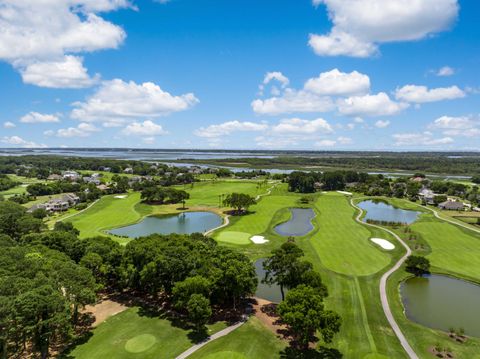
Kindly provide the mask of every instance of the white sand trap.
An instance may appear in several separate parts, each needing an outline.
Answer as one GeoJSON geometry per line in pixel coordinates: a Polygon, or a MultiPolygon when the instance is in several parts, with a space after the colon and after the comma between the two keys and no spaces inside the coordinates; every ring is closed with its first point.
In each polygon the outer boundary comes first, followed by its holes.
{"type": "Polygon", "coordinates": [[[392,250],[396,247],[392,243],[384,239],[376,238],[371,238],[370,240],[381,247],[386,250],[392,250]]]}
{"type": "Polygon", "coordinates": [[[114,196],[114,198],[119,199],[123,199],[127,198],[127,195],[116,195],[118,196],[114,196]]]}
{"type": "Polygon", "coordinates": [[[269,240],[266,240],[264,236],[254,235],[256,236],[253,236],[249,239],[255,244],[263,244],[269,242],[269,240]]]}
{"type": "Polygon", "coordinates": [[[350,192],[342,191],[337,191],[338,193],[346,195],[354,195],[350,192]]]}

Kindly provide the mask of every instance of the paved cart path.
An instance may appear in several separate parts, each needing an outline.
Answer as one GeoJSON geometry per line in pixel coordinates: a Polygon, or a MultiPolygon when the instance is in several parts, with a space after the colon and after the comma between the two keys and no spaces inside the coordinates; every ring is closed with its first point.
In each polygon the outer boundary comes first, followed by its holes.
{"type": "Polygon", "coordinates": [[[363,210],[354,204],[352,198],[350,202],[353,207],[359,210],[359,214],[356,216],[355,220],[361,224],[377,228],[390,233],[406,250],[406,254],[400,258],[395,265],[382,275],[379,287],[381,302],[385,315],[390,325],[410,359],[418,359],[418,357],[401,330],[398,324],[395,320],[389,305],[386,286],[388,279],[395,271],[399,269],[412,252],[408,245],[396,234],[392,231],[383,227],[361,221],[361,217],[363,213],[363,210]]]}

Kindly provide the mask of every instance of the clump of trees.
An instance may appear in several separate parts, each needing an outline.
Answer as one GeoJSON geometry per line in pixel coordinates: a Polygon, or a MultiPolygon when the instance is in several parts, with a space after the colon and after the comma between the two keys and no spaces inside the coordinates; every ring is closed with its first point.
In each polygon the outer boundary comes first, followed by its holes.
{"type": "Polygon", "coordinates": [[[416,276],[421,276],[430,272],[430,261],[426,258],[422,256],[415,256],[411,255],[413,256],[409,256],[405,262],[405,267],[407,272],[414,274],[416,276]]]}
{"type": "Polygon", "coordinates": [[[272,255],[263,262],[265,274],[263,282],[270,284],[276,284],[280,286],[282,300],[277,309],[277,313],[280,317],[281,321],[287,325],[294,339],[294,345],[298,345],[302,349],[308,348],[309,343],[315,340],[315,333],[319,330],[325,342],[331,342],[335,333],[340,330],[341,320],[337,313],[325,309],[323,301],[328,296],[328,292],[318,272],[314,271],[312,263],[303,259],[304,253],[293,241],[288,241],[279,248],[272,251],[272,255]],[[285,297],[285,289],[289,290],[285,297]]]}
{"type": "Polygon", "coordinates": [[[8,190],[18,185],[19,185],[19,183],[11,179],[11,178],[4,174],[0,174],[0,191],[3,191],[8,190]]]}
{"type": "Polygon", "coordinates": [[[223,201],[223,205],[225,206],[234,208],[236,214],[240,214],[248,212],[249,207],[255,204],[256,202],[255,198],[247,194],[241,193],[233,193],[231,194],[227,194],[223,201]]]}
{"type": "Polygon", "coordinates": [[[369,175],[365,173],[361,173],[353,171],[331,171],[320,173],[322,172],[309,172],[293,171],[288,177],[289,191],[293,192],[308,193],[312,193],[320,189],[327,190],[344,190],[347,183],[365,183],[367,180],[369,175]]]}
{"type": "Polygon", "coordinates": [[[153,204],[169,204],[181,203],[185,204],[185,201],[191,196],[185,191],[167,187],[154,186],[144,188],[141,193],[141,199],[148,203],[153,204]]]}
{"type": "Polygon", "coordinates": [[[108,238],[101,237],[78,239],[78,231],[70,222],[57,222],[51,231],[46,229],[41,220],[26,212],[25,208],[12,202],[0,201],[0,357],[27,357],[30,350],[46,359],[53,344],[58,348],[72,341],[76,336],[82,306],[95,303],[97,291],[128,291],[135,296],[159,298],[200,332],[216,310],[234,310],[256,291],[258,281],[253,264],[245,255],[218,245],[214,240],[200,234],[163,236],[155,235],[138,239],[124,247],[108,238]]]}

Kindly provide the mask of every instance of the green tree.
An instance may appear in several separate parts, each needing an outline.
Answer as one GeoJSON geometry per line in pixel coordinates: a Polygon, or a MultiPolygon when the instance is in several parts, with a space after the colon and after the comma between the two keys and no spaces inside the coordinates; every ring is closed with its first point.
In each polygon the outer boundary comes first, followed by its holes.
{"type": "Polygon", "coordinates": [[[195,294],[199,294],[209,299],[212,288],[209,280],[201,276],[197,275],[198,276],[188,277],[183,281],[175,283],[172,291],[174,304],[177,309],[186,309],[189,300],[191,296],[195,294]]]}
{"type": "MultiPolygon", "coordinates": [[[[282,297],[283,301],[285,297],[284,289],[292,288],[300,278],[294,278],[298,275],[302,275],[299,272],[299,260],[304,254],[302,250],[293,242],[286,242],[279,248],[272,251],[272,255],[264,261],[263,265],[265,272],[264,282],[268,284],[279,284],[282,297]]],[[[309,268],[304,268],[308,270],[309,268]]]]}
{"type": "Polygon", "coordinates": [[[193,294],[188,301],[187,306],[188,315],[189,319],[195,326],[197,331],[201,331],[204,327],[210,318],[212,314],[212,310],[210,306],[210,302],[208,298],[207,298],[201,294],[193,294]]]}
{"type": "Polygon", "coordinates": [[[409,256],[406,261],[405,263],[406,267],[406,271],[415,275],[416,276],[420,276],[426,273],[429,273],[430,267],[430,263],[428,259],[422,256],[409,256]]]}
{"type": "Polygon", "coordinates": [[[278,305],[277,310],[281,320],[287,325],[295,340],[301,348],[307,349],[310,342],[314,340],[316,331],[320,332],[324,341],[328,343],[332,341],[334,334],[339,332],[341,321],[339,315],[332,311],[325,310],[323,302],[324,297],[317,291],[313,288],[304,285],[300,285],[287,293],[286,299],[278,305]]]}
{"type": "Polygon", "coordinates": [[[233,194],[228,194],[225,198],[223,202],[224,206],[228,206],[234,208],[237,214],[238,213],[247,212],[250,206],[255,204],[256,202],[255,198],[247,194],[241,193],[231,193],[233,194]]]}

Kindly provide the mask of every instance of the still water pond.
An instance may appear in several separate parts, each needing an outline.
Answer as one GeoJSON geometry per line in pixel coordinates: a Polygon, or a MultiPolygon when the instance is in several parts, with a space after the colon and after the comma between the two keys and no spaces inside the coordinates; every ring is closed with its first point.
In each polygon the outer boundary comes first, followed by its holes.
{"type": "Polygon", "coordinates": [[[198,212],[186,212],[173,215],[157,216],[152,216],[146,217],[141,221],[135,224],[110,230],[109,233],[120,236],[125,236],[133,238],[150,235],[155,233],[162,234],[178,233],[181,234],[189,234],[197,232],[203,233],[219,226],[223,223],[223,218],[214,213],[200,211],[198,212]]]}
{"type": "Polygon", "coordinates": [[[405,223],[410,224],[416,221],[421,212],[397,208],[385,202],[381,201],[367,200],[368,201],[363,201],[358,204],[358,208],[359,207],[366,212],[364,219],[364,221],[369,220],[394,222],[405,223]]]}
{"type": "Polygon", "coordinates": [[[314,229],[312,222],[311,222],[315,215],[314,211],[310,208],[290,208],[291,218],[287,221],[278,225],[274,228],[275,232],[283,236],[302,236],[307,234],[314,229]]]}
{"type": "Polygon", "coordinates": [[[430,275],[419,278],[410,278],[401,284],[401,295],[406,315],[411,320],[428,327],[447,331],[451,328],[458,329],[463,328],[466,334],[473,336],[480,337],[480,286],[469,282],[442,275],[430,275]]]}
{"type": "MultiPolygon", "coordinates": [[[[265,276],[265,271],[263,268],[263,261],[266,259],[260,259],[255,262],[255,268],[258,279],[258,285],[257,290],[255,294],[256,297],[270,301],[275,303],[279,303],[282,299],[281,295],[280,286],[276,285],[277,284],[271,285],[265,284],[261,282],[265,276]]],[[[285,288],[284,292],[287,293],[287,291],[285,288]]]]}

